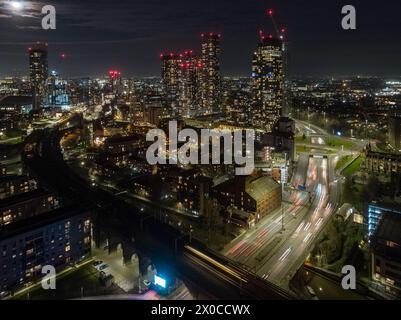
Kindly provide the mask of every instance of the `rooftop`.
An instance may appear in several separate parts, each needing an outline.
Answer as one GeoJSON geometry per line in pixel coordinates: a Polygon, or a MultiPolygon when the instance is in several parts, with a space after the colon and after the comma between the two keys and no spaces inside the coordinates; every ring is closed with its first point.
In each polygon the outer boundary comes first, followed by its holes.
{"type": "MultiPolygon", "coordinates": [[[[278,188],[280,188],[280,185],[272,179],[271,178],[266,176],[262,176],[250,182],[246,190],[247,193],[253,198],[257,201],[262,199],[267,193],[269,193],[278,188]]],[[[248,177],[248,179],[253,179],[250,177],[248,177]]]]}
{"type": "Polygon", "coordinates": [[[39,198],[47,196],[52,196],[52,194],[42,189],[37,189],[35,190],[19,194],[3,199],[0,200],[0,207],[3,208],[19,204],[24,202],[31,201],[32,201],[39,198]]]}
{"type": "Polygon", "coordinates": [[[49,225],[57,221],[70,218],[77,215],[85,213],[89,213],[88,208],[80,206],[74,205],[58,208],[47,212],[40,215],[34,216],[21,221],[17,221],[1,228],[0,236],[0,240],[1,240],[24,233],[37,228],[49,225]]]}
{"type": "Polygon", "coordinates": [[[7,96],[1,99],[0,100],[0,106],[12,106],[16,105],[21,106],[28,105],[32,104],[32,97],[30,96],[7,96]]]}

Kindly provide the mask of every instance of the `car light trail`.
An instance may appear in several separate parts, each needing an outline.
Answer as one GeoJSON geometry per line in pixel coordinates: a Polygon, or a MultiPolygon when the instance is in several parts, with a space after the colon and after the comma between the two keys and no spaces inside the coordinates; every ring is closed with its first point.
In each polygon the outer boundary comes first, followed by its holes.
{"type": "Polygon", "coordinates": [[[292,248],[293,247],[291,247],[287,249],[282,255],[279,259],[279,261],[284,261],[288,256],[291,252],[292,248]]]}
{"type": "Polygon", "coordinates": [[[311,238],[312,234],[310,231],[304,239],[303,242],[306,243],[307,243],[310,238],[311,238]]]}
{"type": "Polygon", "coordinates": [[[240,274],[230,268],[211,258],[205,254],[187,245],[184,248],[203,260],[206,261],[215,267],[240,280],[244,282],[247,282],[247,280],[243,278],[240,274]]]}

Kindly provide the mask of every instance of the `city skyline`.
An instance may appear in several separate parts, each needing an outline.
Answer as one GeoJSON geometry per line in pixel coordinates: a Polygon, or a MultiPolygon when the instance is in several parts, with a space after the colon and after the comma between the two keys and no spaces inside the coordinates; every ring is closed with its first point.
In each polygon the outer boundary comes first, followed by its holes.
{"type": "Polygon", "coordinates": [[[223,301],[251,301],[245,311],[257,300],[392,300],[401,298],[401,66],[399,0],[377,4],[372,0],[355,0],[352,4],[337,0],[291,4],[289,0],[219,1],[170,1],[167,6],[160,0],[110,2],[105,0],[61,1],[0,0],[0,203],[0,300],[51,300],[55,299],[116,300],[153,300],[151,316],[167,314],[162,310],[191,315],[195,309],[161,307],[171,300],[222,300],[217,309],[210,303],[211,315],[236,306],[223,301]]]}
{"type": "Polygon", "coordinates": [[[397,40],[400,35],[399,2],[388,0],[384,6],[379,6],[373,1],[353,1],[357,11],[357,30],[346,31],[341,29],[341,3],[322,4],[316,1],[307,6],[279,1],[256,0],[244,5],[227,1],[194,3],[175,0],[163,11],[156,9],[162,4],[157,1],[129,3],[123,0],[120,5],[111,5],[104,1],[97,1],[96,12],[91,11],[92,1],[76,4],[67,4],[62,1],[53,1],[57,14],[57,30],[40,30],[40,10],[42,2],[32,1],[21,9],[12,11],[6,1],[0,2],[1,13],[0,18],[0,56],[11,62],[0,67],[0,76],[25,75],[26,48],[35,40],[49,43],[49,66],[64,76],[101,76],[111,68],[117,68],[127,76],[160,76],[158,56],[164,50],[175,52],[185,47],[199,51],[198,37],[203,32],[217,32],[222,34],[221,47],[221,68],[223,76],[251,76],[252,53],[258,40],[258,30],[262,30],[267,34],[274,34],[274,29],[266,13],[267,8],[273,7],[279,26],[285,26],[288,31],[290,75],[337,76],[355,74],[393,77],[401,67],[399,57],[401,49],[397,40]],[[310,14],[311,7],[315,12],[312,19],[305,19],[306,14],[310,14]],[[59,59],[64,52],[66,59],[59,59]],[[387,50],[380,50],[383,45],[387,50]]]}

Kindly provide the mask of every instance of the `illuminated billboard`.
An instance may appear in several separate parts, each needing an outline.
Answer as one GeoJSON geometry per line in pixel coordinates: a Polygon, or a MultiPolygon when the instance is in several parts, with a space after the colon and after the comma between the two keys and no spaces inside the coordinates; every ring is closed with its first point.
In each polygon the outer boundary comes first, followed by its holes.
{"type": "Polygon", "coordinates": [[[159,286],[163,288],[166,288],[166,280],[156,275],[154,277],[154,284],[159,286]]]}

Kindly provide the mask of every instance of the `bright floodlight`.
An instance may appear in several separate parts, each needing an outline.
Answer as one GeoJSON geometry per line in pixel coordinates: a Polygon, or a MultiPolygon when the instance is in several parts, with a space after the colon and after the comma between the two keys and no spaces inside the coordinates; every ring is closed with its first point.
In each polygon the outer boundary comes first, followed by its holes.
{"type": "Polygon", "coordinates": [[[11,1],[10,3],[12,7],[16,10],[18,10],[22,9],[23,5],[22,2],[18,1],[11,1]]]}

